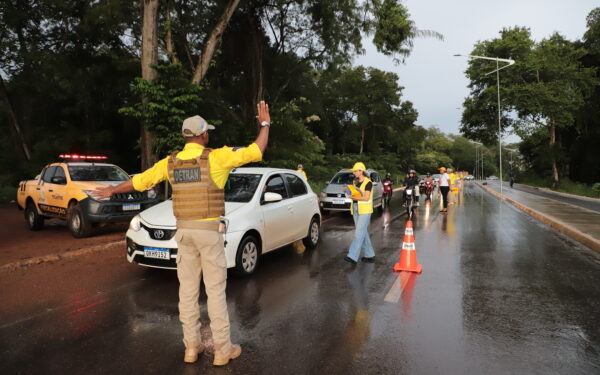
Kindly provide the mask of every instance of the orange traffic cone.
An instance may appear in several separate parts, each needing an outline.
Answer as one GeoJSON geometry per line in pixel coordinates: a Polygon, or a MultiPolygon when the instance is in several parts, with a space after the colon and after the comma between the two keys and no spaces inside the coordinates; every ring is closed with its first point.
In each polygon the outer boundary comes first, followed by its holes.
{"type": "Polygon", "coordinates": [[[417,263],[416,250],[414,240],[413,229],[413,225],[412,220],[408,220],[406,226],[404,238],[400,255],[400,261],[394,265],[394,271],[397,272],[406,271],[410,272],[421,273],[422,271],[422,265],[417,263]]]}

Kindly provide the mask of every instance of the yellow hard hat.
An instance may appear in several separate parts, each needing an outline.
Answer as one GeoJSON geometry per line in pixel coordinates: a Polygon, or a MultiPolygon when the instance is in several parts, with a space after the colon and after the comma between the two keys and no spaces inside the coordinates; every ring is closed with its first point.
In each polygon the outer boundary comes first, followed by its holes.
{"type": "Polygon", "coordinates": [[[356,162],[350,171],[354,172],[355,171],[366,171],[366,167],[365,167],[364,163],[360,162],[356,162]]]}
{"type": "Polygon", "coordinates": [[[444,167],[440,167],[439,170],[443,172],[447,171],[446,170],[446,168],[444,167]]]}

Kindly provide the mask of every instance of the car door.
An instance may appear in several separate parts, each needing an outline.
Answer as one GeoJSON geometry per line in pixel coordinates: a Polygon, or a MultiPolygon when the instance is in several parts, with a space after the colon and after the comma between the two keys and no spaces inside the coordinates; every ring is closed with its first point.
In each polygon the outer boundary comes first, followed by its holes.
{"type": "Polygon", "coordinates": [[[41,177],[41,183],[37,188],[39,189],[38,204],[39,209],[45,214],[51,216],[56,216],[59,214],[58,209],[54,206],[54,202],[51,196],[53,192],[53,185],[51,182],[51,178],[53,177],[57,167],[53,165],[46,167],[41,177]]]}
{"type": "Polygon", "coordinates": [[[267,178],[262,196],[267,192],[279,193],[283,199],[277,202],[266,202],[261,198],[261,208],[263,212],[263,216],[265,225],[264,239],[265,247],[264,252],[286,245],[286,241],[289,236],[290,231],[295,231],[293,216],[293,207],[290,202],[288,192],[283,177],[279,174],[273,174],[267,178]]]}
{"type": "Polygon", "coordinates": [[[283,176],[290,194],[289,203],[292,207],[292,211],[294,223],[294,231],[290,230],[289,235],[286,241],[289,243],[297,240],[306,237],[312,216],[313,208],[316,203],[316,195],[308,195],[308,189],[306,185],[306,181],[295,175],[290,173],[284,173],[283,176]]]}
{"type": "Polygon", "coordinates": [[[372,172],[370,176],[371,179],[373,183],[373,192],[372,190],[373,198],[373,202],[374,206],[378,206],[381,202],[381,201],[383,194],[383,188],[379,174],[376,172],[372,172]]]}
{"type": "Polygon", "coordinates": [[[47,197],[50,203],[57,211],[59,215],[64,216],[66,215],[67,205],[68,203],[66,199],[67,187],[67,179],[65,171],[62,166],[58,165],[59,166],[55,166],[55,170],[54,174],[50,179],[50,183],[47,183],[46,185],[48,189],[47,197]]]}

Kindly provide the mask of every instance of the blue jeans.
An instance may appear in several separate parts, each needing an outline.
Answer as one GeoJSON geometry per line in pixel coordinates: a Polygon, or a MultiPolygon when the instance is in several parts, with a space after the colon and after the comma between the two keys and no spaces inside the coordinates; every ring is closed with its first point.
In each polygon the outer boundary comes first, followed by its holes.
{"type": "Polygon", "coordinates": [[[358,261],[361,251],[364,247],[364,257],[370,258],[376,256],[369,236],[368,229],[370,222],[371,214],[358,214],[358,211],[355,206],[353,217],[356,229],[354,237],[349,249],[347,256],[353,260],[358,261]]]}

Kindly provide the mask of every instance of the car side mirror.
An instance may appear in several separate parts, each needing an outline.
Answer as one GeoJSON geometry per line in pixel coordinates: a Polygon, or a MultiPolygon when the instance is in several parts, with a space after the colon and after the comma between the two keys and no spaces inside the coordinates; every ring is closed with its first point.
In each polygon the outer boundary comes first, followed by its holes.
{"type": "Polygon", "coordinates": [[[267,192],[264,194],[263,201],[267,203],[273,202],[277,202],[282,200],[284,198],[279,193],[267,192]]]}
{"type": "Polygon", "coordinates": [[[65,185],[67,181],[66,182],[66,177],[62,176],[56,176],[51,178],[51,183],[56,184],[65,185]]]}

